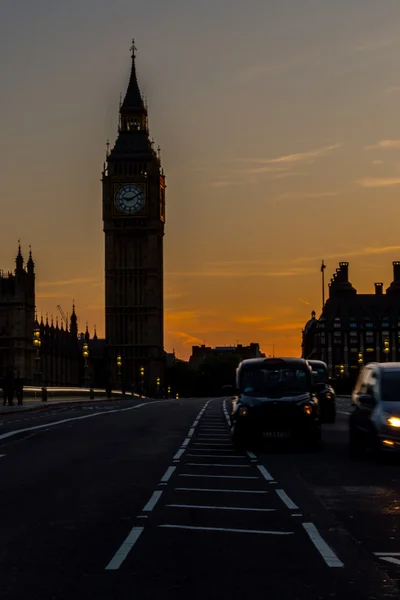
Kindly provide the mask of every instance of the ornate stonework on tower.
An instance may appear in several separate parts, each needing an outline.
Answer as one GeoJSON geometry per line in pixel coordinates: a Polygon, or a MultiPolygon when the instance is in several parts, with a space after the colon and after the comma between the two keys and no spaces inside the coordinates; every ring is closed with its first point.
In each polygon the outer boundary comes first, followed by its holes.
{"type": "Polygon", "coordinates": [[[126,95],[120,106],[118,134],[114,147],[108,152],[103,172],[103,227],[105,235],[105,306],[106,336],[109,349],[109,355],[115,379],[117,356],[121,354],[123,383],[127,386],[141,382],[140,370],[144,367],[144,380],[146,391],[155,392],[158,380],[163,385],[164,362],[163,337],[163,243],[165,216],[165,178],[161,165],[159,151],[155,151],[149,136],[147,108],[142,98],[137,80],[135,64],[135,47],[133,44],[131,73],[126,95]]]}

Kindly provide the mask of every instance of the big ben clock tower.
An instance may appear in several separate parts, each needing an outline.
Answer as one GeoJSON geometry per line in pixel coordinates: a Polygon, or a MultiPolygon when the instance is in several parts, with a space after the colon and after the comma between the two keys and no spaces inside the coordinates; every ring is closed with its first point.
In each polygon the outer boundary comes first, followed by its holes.
{"type": "Polygon", "coordinates": [[[153,394],[163,383],[164,361],[163,332],[163,243],[165,216],[165,179],[160,160],[159,152],[155,151],[149,136],[147,109],[143,101],[137,81],[135,65],[135,47],[133,43],[131,75],[125,97],[120,105],[118,134],[114,147],[108,152],[103,172],[103,219],[105,238],[105,311],[106,333],[112,370],[116,382],[119,376],[126,386],[144,384],[145,390],[153,394]],[[117,363],[119,355],[123,366],[118,370],[117,363]]]}

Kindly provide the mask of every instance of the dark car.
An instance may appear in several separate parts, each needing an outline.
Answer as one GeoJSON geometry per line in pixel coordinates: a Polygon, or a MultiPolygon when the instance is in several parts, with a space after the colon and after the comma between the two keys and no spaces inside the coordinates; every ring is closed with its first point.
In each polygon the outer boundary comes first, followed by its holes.
{"type": "Polygon", "coordinates": [[[283,439],[305,442],[308,447],[314,449],[320,448],[321,430],[317,397],[313,394],[312,371],[306,360],[291,358],[261,358],[241,361],[237,371],[237,394],[232,403],[231,421],[232,425],[232,436],[235,447],[242,448],[268,440],[283,439]]]}
{"type": "Polygon", "coordinates": [[[336,401],[335,392],[329,382],[329,379],[327,366],[323,361],[313,360],[307,360],[312,369],[313,379],[315,392],[317,395],[319,402],[321,423],[335,423],[336,417],[336,401]]]}
{"type": "Polygon", "coordinates": [[[349,436],[350,452],[356,452],[366,450],[379,456],[384,452],[394,453],[400,451],[400,363],[391,363],[370,363],[360,371],[352,396],[352,410],[349,423],[349,436]]]}

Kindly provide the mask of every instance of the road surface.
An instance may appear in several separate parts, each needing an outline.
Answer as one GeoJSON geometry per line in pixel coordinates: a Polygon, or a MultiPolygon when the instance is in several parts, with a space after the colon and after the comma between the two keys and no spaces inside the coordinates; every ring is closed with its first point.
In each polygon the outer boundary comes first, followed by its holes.
{"type": "Polygon", "coordinates": [[[234,600],[261,597],[280,600],[399,598],[400,563],[399,516],[400,477],[398,463],[381,465],[368,458],[349,458],[346,449],[348,400],[340,400],[337,424],[324,427],[323,450],[317,454],[278,448],[266,454],[235,453],[230,442],[225,399],[190,399],[154,402],[116,401],[0,417],[0,500],[2,517],[0,531],[0,582],[2,599],[68,600],[75,598],[158,600],[172,600],[216,598],[234,600]]]}

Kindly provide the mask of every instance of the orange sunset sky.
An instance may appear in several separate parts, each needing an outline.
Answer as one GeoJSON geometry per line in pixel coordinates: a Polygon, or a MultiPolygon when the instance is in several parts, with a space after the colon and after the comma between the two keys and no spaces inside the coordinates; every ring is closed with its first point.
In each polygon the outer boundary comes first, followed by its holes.
{"type": "Polygon", "coordinates": [[[126,88],[129,74],[131,38],[136,37],[138,81],[149,105],[150,133],[160,145],[167,178],[167,218],[165,242],[165,345],[183,359],[189,356],[192,344],[226,345],[259,341],[264,352],[299,356],[302,328],[312,310],[321,308],[320,262],[326,260],[328,281],[340,260],[350,260],[350,279],[359,292],[372,292],[374,281],[392,282],[392,260],[400,260],[400,2],[388,0],[285,0],[204,0],[200,3],[155,0],[145,3],[123,0],[72,0],[65,4],[22,0],[0,8],[1,95],[0,194],[2,205],[0,240],[0,268],[12,269],[19,237],[27,258],[29,243],[37,265],[37,310],[56,316],[58,303],[69,313],[74,298],[80,327],[97,325],[98,335],[104,335],[103,241],[100,180],[107,139],[115,141],[119,96],[126,88]]]}

